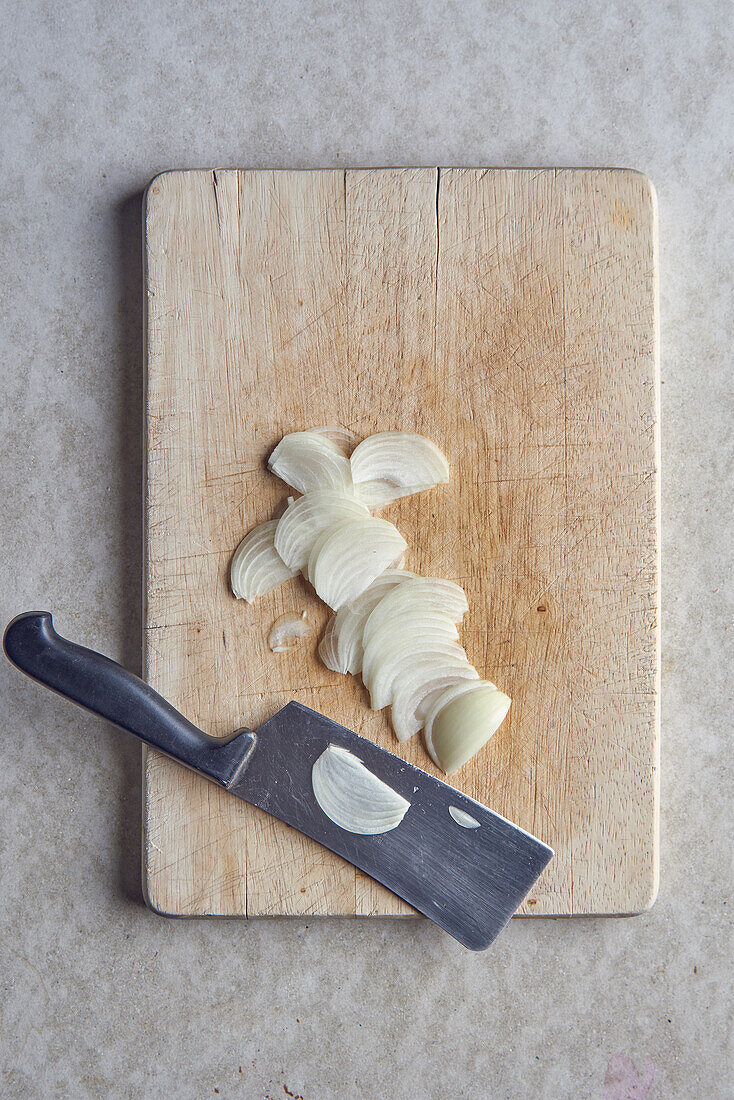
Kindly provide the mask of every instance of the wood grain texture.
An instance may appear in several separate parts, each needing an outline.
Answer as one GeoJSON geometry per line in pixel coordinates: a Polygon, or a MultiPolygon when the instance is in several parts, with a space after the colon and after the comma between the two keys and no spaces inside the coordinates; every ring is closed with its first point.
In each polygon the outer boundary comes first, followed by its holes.
{"type": "MultiPolygon", "coordinates": [[[[394,169],[308,172],[173,172],[154,179],[146,203],[147,354],[146,675],[152,684],[193,720],[215,735],[260,722],[293,697],[438,775],[418,740],[398,747],[386,714],[369,712],[360,682],[326,671],[314,652],[327,612],[299,577],[249,607],[228,594],[228,561],[243,532],[272,513],[287,491],[264,467],[267,455],[283,433],[319,424],[342,423],[361,435],[397,427],[429,435],[446,451],[452,467],[451,485],[394,503],[387,513],[410,542],[409,567],[461,581],[470,601],[463,642],[479,670],[514,698],[511,713],[490,745],[451,781],[554,846],[556,857],[521,911],[528,914],[629,913],[649,907],[657,889],[659,702],[659,483],[655,201],[649,180],[621,170],[394,169]],[[315,636],[288,654],[273,655],[266,644],[269,627],[279,614],[306,609],[315,636]]],[[[393,915],[413,912],[405,904],[313,842],[150,751],[145,762],[145,883],[149,903],[166,914],[306,914],[393,915]]]]}

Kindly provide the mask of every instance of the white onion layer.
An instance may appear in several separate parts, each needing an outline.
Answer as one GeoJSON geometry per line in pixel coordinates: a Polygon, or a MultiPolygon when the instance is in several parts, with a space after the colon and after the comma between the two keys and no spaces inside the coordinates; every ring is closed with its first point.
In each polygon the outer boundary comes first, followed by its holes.
{"type": "Polygon", "coordinates": [[[370,771],[356,756],[339,746],[329,745],[312,766],[312,789],[318,804],[327,817],[345,831],[362,835],[375,835],[390,831],[398,826],[411,804],[370,771]]]}
{"type": "Polygon", "coordinates": [[[348,456],[354,449],[357,442],[357,438],[354,433],[347,429],[340,426],[327,425],[311,429],[311,430],[337,444],[344,454],[348,456]]]}
{"type": "Polygon", "coordinates": [[[272,625],[268,638],[268,643],[271,650],[276,653],[287,652],[295,648],[299,639],[308,635],[311,631],[311,625],[307,620],[305,610],[301,613],[288,612],[280,616],[272,625]]]}
{"type": "Polygon", "coordinates": [[[361,671],[363,654],[362,637],[365,622],[373,609],[386,593],[407,579],[415,579],[416,574],[403,570],[386,570],[360,595],[346,604],[330,619],[319,647],[319,655],[328,668],[336,672],[357,674],[361,671]]]}
{"type": "Polygon", "coordinates": [[[402,557],[407,545],[395,526],[386,520],[365,516],[344,521],[328,529],[317,538],[309,557],[307,569],[308,578],[321,599],[335,610],[361,594],[378,576],[402,557]]]}
{"type": "Polygon", "coordinates": [[[511,703],[510,698],[488,682],[481,681],[470,689],[451,695],[447,692],[437,700],[425,724],[425,737],[426,747],[435,763],[447,774],[451,774],[461,767],[484,746],[497,730],[508,713],[511,703]]]}
{"type": "Polygon", "coordinates": [[[235,597],[244,599],[250,603],[293,576],[297,571],[286,566],[275,549],[274,538],[278,521],[269,520],[253,528],[242,540],[233,556],[230,568],[230,580],[232,591],[235,597]]]}
{"type": "Polygon", "coordinates": [[[278,522],[274,542],[277,552],[288,567],[297,570],[305,568],[315,541],[322,532],[340,522],[355,516],[369,516],[368,508],[352,496],[332,488],[312,491],[290,504],[278,522]]]}
{"type": "Polygon", "coordinates": [[[399,432],[384,432],[371,435],[356,447],[351,456],[352,477],[361,498],[371,507],[378,507],[398,498],[428,489],[449,480],[449,465],[444,455],[433,442],[418,434],[399,432]]]}
{"type": "Polygon", "coordinates": [[[349,492],[353,489],[350,463],[339,444],[319,431],[292,432],[284,437],[269,456],[268,465],[273,473],[298,491],[304,494],[317,489],[336,489],[349,492]]]}

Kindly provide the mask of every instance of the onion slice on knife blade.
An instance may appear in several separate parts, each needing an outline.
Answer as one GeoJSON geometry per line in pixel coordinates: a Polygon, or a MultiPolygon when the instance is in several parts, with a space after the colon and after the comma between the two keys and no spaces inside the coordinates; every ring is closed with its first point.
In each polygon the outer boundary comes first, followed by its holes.
{"type": "Polygon", "coordinates": [[[317,759],[312,768],[312,789],[319,808],[340,828],[356,834],[375,835],[390,831],[398,826],[410,807],[410,803],[375,775],[352,753],[331,743],[317,759]]]}
{"type": "Polygon", "coordinates": [[[309,557],[307,569],[308,578],[322,600],[335,610],[358,596],[383,572],[402,558],[407,545],[395,526],[388,521],[369,516],[346,520],[328,529],[317,538],[309,557]]]}
{"type": "Polygon", "coordinates": [[[482,748],[498,729],[509,711],[511,699],[492,684],[484,680],[460,690],[458,685],[449,688],[437,698],[426,717],[424,735],[426,747],[434,762],[448,774],[455,772],[482,748]]]}
{"type": "Polygon", "coordinates": [[[335,489],[352,492],[352,479],[350,462],[339,445],[320,431],[292,432],[285,436],[271,453],[268,464],[270,470],[289,485],[304,494],[317,489],[335,489]]]}
{"type": "Polygon", "coordinates": [[[359,496],[371,507],[379,507],[404,496],[425,490],[449,481],[449,465],[444,455],[432,441],[417,434],[394,431],[374,434],[366,438],[356,447],[351,456],[352,477],[359,496]]]}
{"type": "Polygon", "coordinates": [[[295,575],[297,571],[286,566],[275,549],[274,538],[278,520],[268,520],[252,529],[242,540],[234,554],[230,568],[230,581],[233,594],[251,604],[256,599],[295,575]]]}
{"type": "Polygon", "coordinates": [[[317,538],[326,529],[355,516],[369,516],[368,508],[351,495],[335,489],[322,489],[309,492],[290,504],[279,520],[274,541],[276,550],[286,565],[296,571],[306,568],[310,553],[317,538]]]}
{"type": "Polygon", "coordinates": [[[361,670],[363,654],[362,637],[365,622],[372,611],[386,593],[407,579],[415,579],[417,575],[408,571],[390,569],[379,575],[362,594],[341,607],[337,613],[330,619],[319,647],[319,655],[326,666],[334,672],[358,674],[361,670]]]}

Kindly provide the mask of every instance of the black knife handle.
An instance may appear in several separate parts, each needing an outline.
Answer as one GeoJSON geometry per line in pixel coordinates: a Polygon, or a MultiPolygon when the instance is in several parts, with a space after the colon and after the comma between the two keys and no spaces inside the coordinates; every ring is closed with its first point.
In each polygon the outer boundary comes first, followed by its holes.
{"type": "Polygon", "coordinates": [[[144,681],[103,655],[62,638],[54,629],[51,614],[47,612],[27,612],[13,619],[4,633],[3,648],[10,661],[30,677],[79,705],[133,734],[149,745],[225,786],[229,785],[254,745],[254,735],[248,730],[239,731],[227,739],[218,739],[206,734],[189,721],[144,681]]]}

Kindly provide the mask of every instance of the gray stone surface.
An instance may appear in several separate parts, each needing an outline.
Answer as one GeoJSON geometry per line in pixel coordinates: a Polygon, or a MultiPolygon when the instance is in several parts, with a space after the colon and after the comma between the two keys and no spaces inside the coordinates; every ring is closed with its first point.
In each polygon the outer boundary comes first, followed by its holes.
{"type": "Polygon", "coordinates": [[[172,922],[146,911],[139,891],[140,750],[2,665],[0,1094],[4,1097],[145,1097],[346,1098],[716,1098],[733,1096],[731,1048],[731,635],[731,553],[732,137],[732,5],[722,2],[371,2],[70,2],[3,0],[1,229],[2,237],[2,476],[0,619],[35,606],[54,609],[59,628],[136,667],[140,634],[140,192],[151,175],[167,167],[426,164],[627,165],[647,171],[659,190],[662,296],[664,520],[664,684],[661,891],[655,909],[638,919],[516,920],[490,953],[467,954],[427,922],[172,922]]]}

